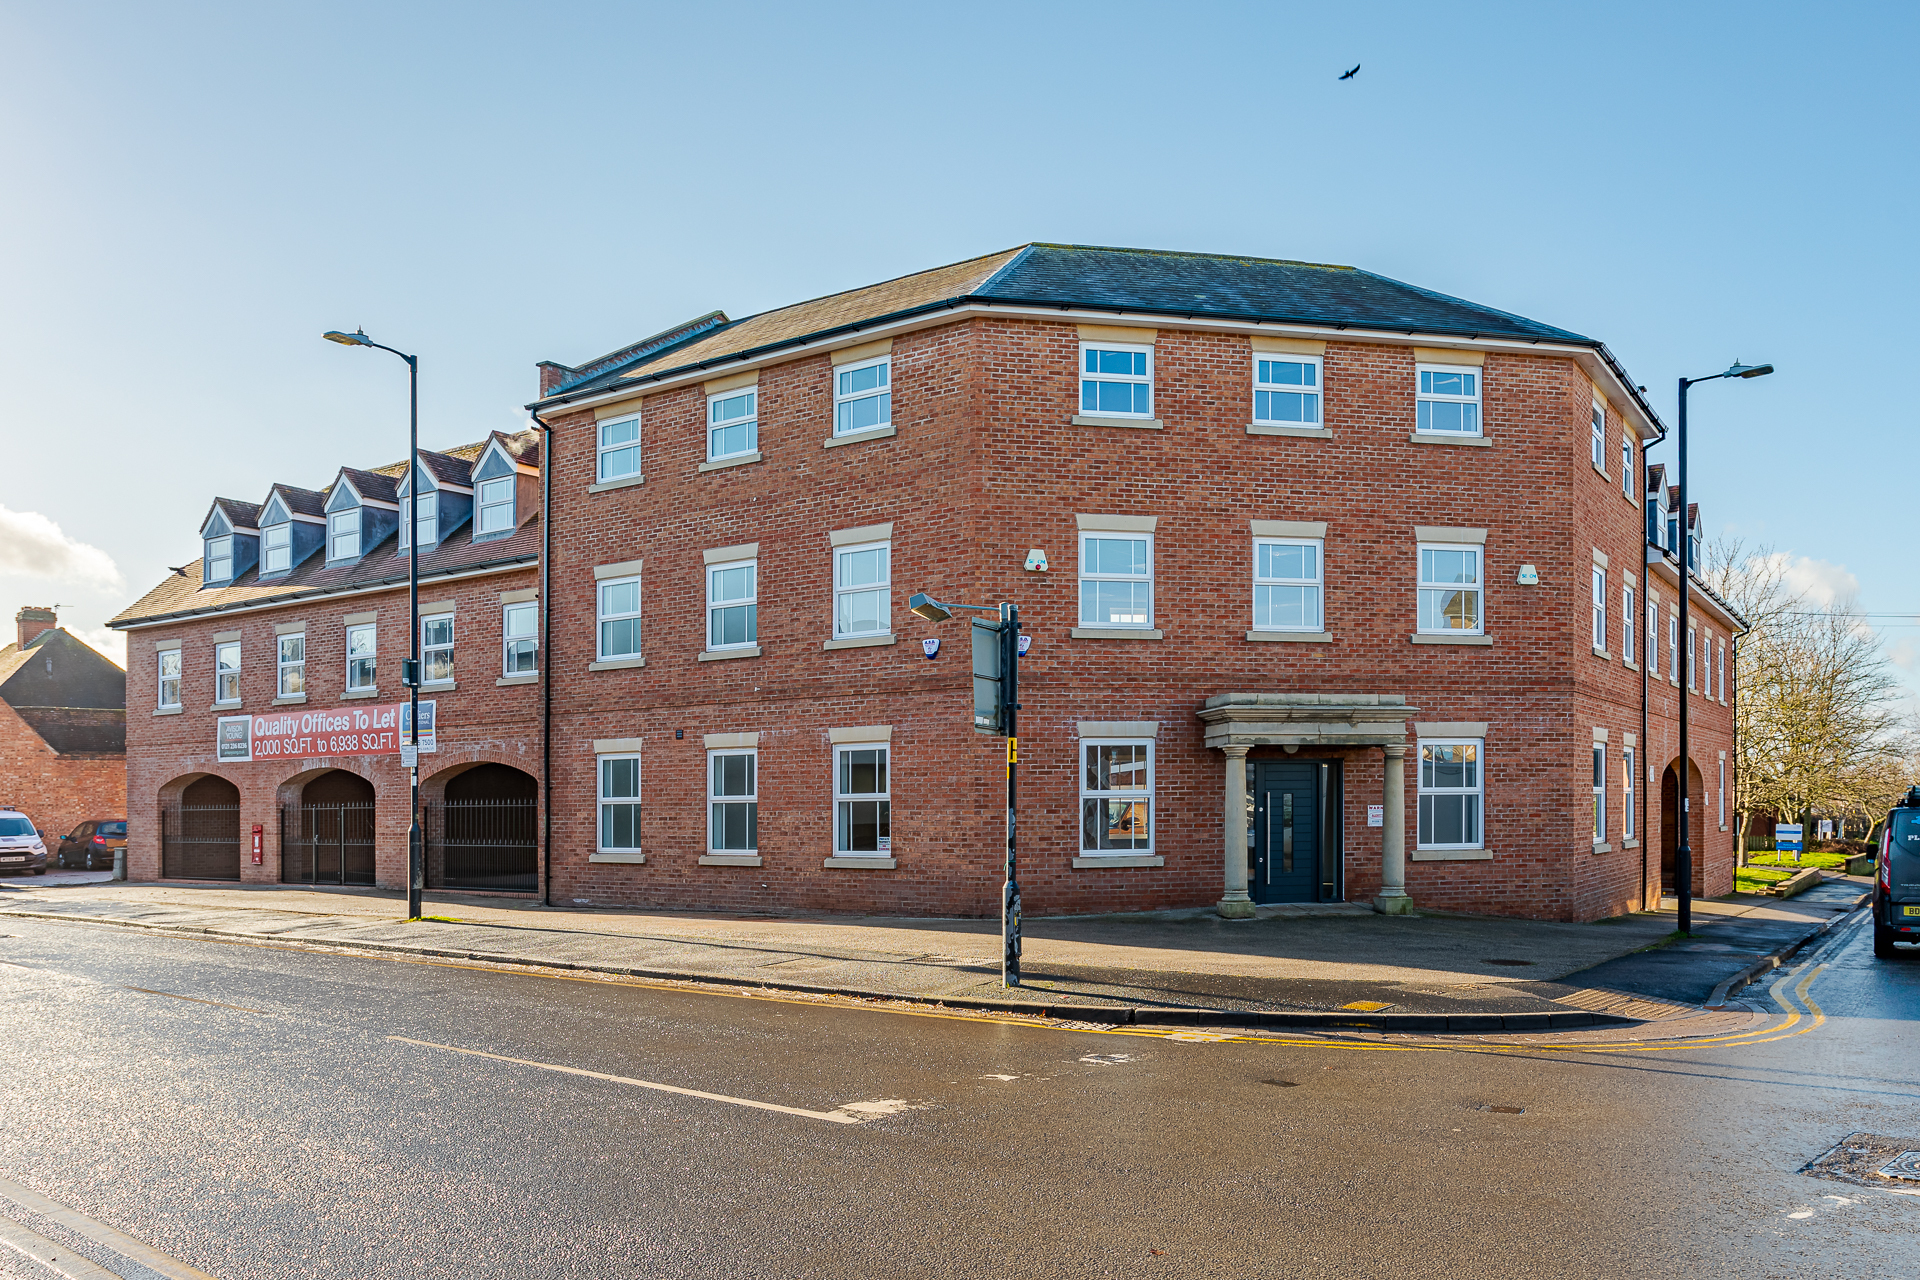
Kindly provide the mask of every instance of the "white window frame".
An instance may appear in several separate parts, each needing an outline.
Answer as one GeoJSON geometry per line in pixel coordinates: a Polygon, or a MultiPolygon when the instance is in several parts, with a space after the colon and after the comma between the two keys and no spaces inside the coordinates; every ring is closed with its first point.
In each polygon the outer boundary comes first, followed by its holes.
{"type": "Polygon", "coordinates": [[[642,635],[640,625],[642,597],[640,575],[623,576],[596,581],[596,615],[595,619],[596,657],[599,661],[630,659],[642,656],[642,635]],[[609,652],[606,645],[606,624],[626,621],[634,622],[634,647],[629,651],[609,652]],[[631,611],[608,611],[608,591],[629,586],[633,589],[633,607],[631,611]]]}
{"type": "Polygon", "coordinates": [[[1697,629],[1690,626],[1686,634],[1686,685],[1689,691],[1698,692],[1696,681],[1698,677],[1696,659],[1697,629]]]}
{"type": "Polygon", "coordinates": [[[1724,706],[1727,702],[1726,665],[1727,641],[1723,638],[1718,641],[1717,650],[1718,676],[1718,699],[1724,706]]]}
{"type": "Polygon", "coordinates": [[[1094,738],[1086,737],[1078,740],[1077,772],[1080,801],[1080,854],[1081,858],[1154,856],[1157,839],[1155,796],[1157,744],[1153,738],[1135,737],[1094,738]],[[1145,749],[1146,783],[1144,789],[1126,788],[1097,789],[1089,785],[1092,753],[1100,748],[1140,747],[1145,749]],[[1132,842],[1127,848],[1101,847],[1097,835],[1089,842],[1087,811],[1090,804],[1101,805],[1100,833],[1108,831],[1107,815],[1112,804],[1145,805],[1147,836],[1144,848],[1132,842]]]}
{"type": "MultiPolygon", "coordinates": [[[[1078,413],[1087,416],[1149,420],[1154,418],[1157,398],[1154,389],[1154,347],[1150,345],[1093,341],[1082,341],[1079,345],[1077,370],[1079,386],[1078,413]],[[1098,407],[1099,392],[1095,392],[1096,405],[1090,408],[1086,402],[1089,384],[1124,384],[1136,387],[1145,386],[1147,395],[1147,412],[1131,409],[1125,412],[1098,407]],[[1124,374],[1087,370],[1087,355],[1088,351],[1123,352],[1132,355],[1144,355],[1144,375],[1131,372],[1124,374]]],[[[1132,393],[1130,402],[1138,404],[1138,391],[1132,393]]]]}
{"type": "Polygon", "coordinates": [[[757,647],[757,593],[758,581],[757,558],[742,559],[705,565],[707,598],[705,635],[707,652],[716,652],[757,647]],[[750,635],[742,641],[715,644],[714,618],[717,609],[743,607],[750,608],[750,635]],[[745,597],[718,601],[713,594],[717,573],[727,570],[736,570],[744,567],[750,571],[751,589],[745,597]]]}
{"type": "Polygon", "coordinates": [[[1650,595],[1646,604],[1646,647],[1645,658],[1649,676],[1658,676],[1658,658],[1660,647],[1658,623],[1659,619],[1657,598],[1650,595]]]}
{"type": "Polygon", "coordinates": [[[539,670],[539,637],[540,605],[538,601],[516,601],[502,605],[502,676],[510,676],[534,674],[539,670]],[[510,630],[516,612],[524,613],[530,620],[524,630],[510,630]],[[531,660],[525,665],[519,665],[516,660],[524,654],[531,660]]]}
{"type": "Polygon", "coordinates": [[[358,559],[361,553],[363,526],[363,508],[356,506],[347,509],[329,513],[327,528],[327,559],[331,561],[358,559]],[[343,539],[352,539],[352,551],[340,554],[338,547],[343,539]],[[348,522],[352,523],[350,531],[345,528],[348,522]]]}
{"type": "Polygon", "coordinates": [[[1634,747],[1625,747],[1622,752],[1623,778],[1622,796],[1623,802],[1622,839],[1634,840],[1636,828],[1635,801],[1637,789],[1636,782],[1636,751],[1634,747]]]}
{"type": "Polygon", "coordinates": [[[1668,632],[1669,682],[1677,686],[1680,681],[1679,677],[1680,649],[1678,615],[1674,613],[1668,613],[1668,632]]]}
{"type": "Polygon", "coordinates": [[[1455,437],[1478,437],[1485,434],[1483,397],[1484,387],[1483,367],[1475,366],[1418,363],[1416,367],[1416,408],[1415,433],[1455,437]],[[1421,407],[1433,404],[1459,404],[1473,407],[1470,416],[1463,409],[1462,418],[1471,416],[1474,424],[1471,430],[1431,426],[1431,409],[1423,415],[1421,407]],[[1423,374],[1468,375],[1473,378],[1474,393],[1470,395],[1456,395],[1422,390],[1423,374]],[[1421,425],[1424,416],[1427,425],[1421,425]]]}
{"type": "Polygon", "coordinates": [[[1607,648],[1606,596],[1607,592],[1606,570],[1598,565],[1592,565],[1592,611],[1593,647],[1604,652],[1607,648]]]}
{"type": "Polygon", "coordinates": [[[705,783],[708,834],[707,841],[709,854],[717,856],[758,854],[759,850],[757,835],[758,784],[760,773],[757,748],[708,749],[705,783]],[[724,805],[745,805],[748,810],[749,844],[743,847],[718,847],[715,843],[720,807],[724,805]],[[747,756],[752,762],[750,767],[752,785],[746,793],[721,795],[716,792],[715,763],[722,758],[747,756]]]}
{"type": "Polygon", "coordinates": [[[157,657],[157,706],[163,709],[179,708],[182,704],[181,700],[182,678],[182,649],[158,650],[157,657]]]}
{"type": "Polygon", "coordinates": [[[640,752],[596,754],[596,797],[597,803],[596,850],[607,853],[637,853],[641,851],[642,769],[640,752]],[[608,764],[632,763],[633,795],[610,795],[608,789],[608,764]],[[616,844],[609,841],[611,809],[630,809],[632,844],[616,844]]]}
{"type": "Polygon", "coordinates": [[[1592,405],[1591,414],[1591,442],[1592,464],[1595,470],[1604,475],[1606,458],[1605,439],[1606,412],[1602,403],[1596,400],[1592,405]]]}
{"type": "Polygon", "coordinates": [[[1480,635],[1485,633],[1485,577],[1484,546],[1476,543],[1445,542],[1441,543],[1418,543],[1416,558],[1416,630],[1423,634],[1454,635],[1480,635]],[[1471,591],[1475,598],[1476,621],[1473,629],[1427,627],[1424,622],[1425,609],[1420,606],[1426,593],[1462,592],[1471,591]],[[1428,580],[1425,573],[1426,564],[1425,555],[1429,552],[1470,552],[1475,558],[1476,581],[1472,586],[1428,580]]]}
{"type": "Polygon", "coordinates": [[[1630,432],[1623,430],[1621,441],[1622,492],[1631,502],[1633,498],[1633,438],[1630,432]]]}
{"type": "Polygon", "coordinates": [[[712,394],[707,397],[706,423],[707,443],[707,461],[748,456],[758,451],[757,415],[758,403],[758,387],[754,385],[712,394]],[[717,430],[731,430],[745,426],[748,441],[746,447],[725,453],[715,452],[717,430]],[[743,398],[750,400],[749,411],[744,417],[730,420],[723,424],[716,423],[714,416],[717,407],[724,402],[743,398]]]}
{"type": "Polygon", "coordinates": [[[1252,629],[1258,631],[1319,633],[1325,628],[1324,597],[1324,540],[1314,538],[1256,537],[1253,541],[1252,629]],[[1262,587],[1310,588],[1313,603],[1311,620],[1301,625],[1282,625],[1261,622],[1260,595],[1262,587]],[[1314,555],[1314,575],[1304,578],[1262,577],[1260,571],[1262,546],[1302,546],[1312,548],[1314,555]]]}
{"type": "Polygon", "coordinates": [[[262,530],[262,551],[261,574],[276,574],[289,571],[291,567],[291,540],[292,521],[268,526],[262,530]],[[280,554],[281,563],[275,564],[275,552],[280,554]]]}
{"type": "Polygon", "coordinates": [[[1606,806],[1607,748],[1605,743],[1596,741],[1592,745],[1593,844],[1598,844],[1606,841],[1606,806]]]}
{"type": "Polygon", "coordinates": [[[856,638],[891,634],[891,541],[887,540],[833,547],[833,625],[835,638],[856,638]],[[882,607],[878,630],[843,631],[841,604],[843,597],[877,592],[882,596],[882,607]],[[850,586],[843,584],[842,575],[847,556],[876,550],[884,552],[885,577],[878,583],[850,586]]]}
{"type": "Polygon", "coordinates": [[[240,680],[242,665],[242,647],[239,641],[218,642],[214,647],[214,704],[224,706],[239,705],[241,701],[240,680]],[[230,656],[231,666],[227,661],[230,656]]]}
{"type": "Polygon", "coordinates": [[[1423,850],[1479,850],[1485,848],[1485,770],[1486,756],[1484,739],[1422,738],[1418,742],[1416,769],[1417,804],[1415,825],[1416,847],[1423,850]],[[1432,804],[1440,798],[1467,797],[1473,800],[1474,840],[1460,843],[1440,843],[1422,838],[1422,833],[1432,830],[1432,817],[1422,818],[1423,814],[1431,814],[1432,804]],[[1430,786],[1428,782],[1429,748],[1468,746],[1473,748],[1473,786],[1459,788],[1430,786]]]}
{"type": "Polygon", "coordinates": [[[599,482],[615,481],[640,475],[642,471],[641,436],[641,414],[636,413],[603,419],[596,423],[596,475],[599,482]],[[630,438],[608,439],[617,430],[631,425],[632,433],[630,438]],[[631,467],[616,471],[611,469],[615,459],[622,457],[631,461],[631,467]]]}
{"type": "Polygon", "coordinates": [[[1154,608],[1156,592],[1154,584],[1155,551],[1154,534],[1150,532],[1103,530],[1081,530],[1080,535],[1079,599],[1077,603],[1078,626],[1084,628],[1118,628],[1150,630],[1154,627],[1154,608]],[[1103,619],[1091,619],[1086,616],[1088,584],[1111,581],[1144,582],[1147,588],[1147,607],[1144,621],[1135,622],[1116,622],[1103,619]],[[1143,541],[1146,547],[1146,570],[1144,574],[1114,574],[1089,571],[1088,544],[1092,540],[1143,541]]]}
{"type": "Polygon", "coordinates": [[[453,657],[455,638],[455,614],[448,612],[421,616],[419,621],[421,629],[420,644],[421,661],[420,676],[422,687],[453,684],[455,679],[453,657]],[[445,655],[446,675],[439,677],[430,675],[436,655],[445,655]],[[429,644],[429,627],[437,627],[443,623],[446,629],[445,639],[429,644]]]}
{"type": "Polygon", "coordinates": [[[411,545],[409,539],[413,531],[423,531],[427,536],[421,538],[421,547],[428,547],[438,544],[438,490],[424,490],[416,497],[410,494],[401,497],[403,515],[400,523],[398,549],[408,549],[411,545]],[[409,508],[415,518],[410,522],[403,517],[409,508]],[[422,506],[429,509],[429,514],[422,514],[422,506]]]}
{"type": "Polygon", "coordinates": [[[833,433],[836,437],[883,429],[892,425],[891,410],[892,397],[891,358],[890,354],[870,359],[838,365],[832,368],[834,398],[833,411],[833,433]],[[861,426],[842,426],[842,407],[850,407],[863,400],[883,400],[881,417],[878,421],[861,426]],[[874,368],[883,370],[881,381],[876,387],[850,392],[842,390],[842,380],[851,374],[874,368]]]}
{"type": "Polygon", "coordinates": [[[1634,663],[1636,659],[1636,592],[1632,586],[1623,586],[1622,591],[1623,600],[1622,659],[1623,663],[1634,663]]]}
{"type": "Polygon", "coordinates": [[[834,744],[833,768],[834,816],[834,857],[893,857],[891,838],[891,742],[834,744]],[[879,769],[883,785],[874,793],[843,790],[843,779],[847,771],[845,758],[850,752],[875,751],[880,752],[879,769]],[[887,834],[876,836],[876,849],[853,849],[849,847],[849,812],[852,804],[877,803],[876,825],[887,834]]]}
{"type": "Polygon", "coordinates": [[[1256,424],[1311,428],[1324,427],[1324,395],[1323,360],[1321,356],[1273,352],[1255,352],[1253,359],[1253,411],[1251,421],[1256,424]],[[1263,392],[1268,395],[1267,408],[1272,409],[1272,394],[1298,395],[1310,401],[1311,416],[1300,419],[1288,419],[1264,416],[1260,412],[1263,392]],[[1261,365],[1269,363],[1298,364],[1311,370],[1311,385],[1264,382],[1261,377],[1261,365]]]}
{"type": "Polygon", "coordinates": [[[305,665],[305,632],[295,632],[276,637],[276,696],[284,697],[305,695],[304,669],[305,665]],[[298,657],[290,660],[287,656],[289,640],[297,642],[298,657]]]}
{"type": "Polygon", "coordinates": [[[233,576],[233,535],[225,535],[206,540],[205,578],[207,582],[229,582],[233,576]],[[216,571],[216,566],[225,566],[224,571],[216,571]]]}
{"type": "Polygon", "coordinates": [[[378,652],[378,636],[377,623],[350,625],[346,630],[346,687],[349,692],[377,689],[378,652]],[[364,634],[368,639],[370,647],[358,655],[353,652],[356,634],[364,634]],[[355,682],[355,663],[365,661],[369,678],[364,682],[355,682]]]}
{"type": "Polygon", "coordinates": [[[474,534],[480,536],[513,532],[516,526],[517,476],[510,475],[478,481],[475,485],[475,511],[474,534]],[[505,522],[500,528],[489,528],[487,522],[489,515],[504,510],[505,522]],[[490,487],[496,492],[505,491],[505,499],[487,497],[490,487]]]}
{"type": "Polygon", "coordinates": [[[1718,781],[1716,801],[1717,822],[1720,828],[1725,830],[1726,824],[1726,805],[1725,801],[1727,762],[1723,754],[1718,761],[1718,781]]]}

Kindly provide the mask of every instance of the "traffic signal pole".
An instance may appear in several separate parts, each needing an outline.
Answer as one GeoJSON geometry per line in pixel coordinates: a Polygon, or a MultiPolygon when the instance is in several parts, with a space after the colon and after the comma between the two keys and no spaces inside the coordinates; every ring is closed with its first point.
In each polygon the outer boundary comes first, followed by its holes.
{"type": "Polygon", "coordinates": [[[1001,607],[1002,684],[1001,693],[1007,749],[1006,766],[1006,836],[1002,923],[1003,945],[1003,985],[1010,988],[1020,986],[1021,904],[1017,872],[1017,792],[1018,738],[1017,734],[1019,634],[1018,610],[1013,604],[1003,603],[1001,607]]]}

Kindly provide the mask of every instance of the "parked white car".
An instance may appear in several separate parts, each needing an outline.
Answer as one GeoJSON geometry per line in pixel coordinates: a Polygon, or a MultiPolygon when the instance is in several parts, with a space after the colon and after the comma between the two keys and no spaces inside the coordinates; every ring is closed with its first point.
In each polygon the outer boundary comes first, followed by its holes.
{"type": "Polygon", "coordinates": [[[47,869],[47,850],[43,835],[25,814],[4,806],[0,806],[0,874],[29,871],[43,876],[47,869]]]}

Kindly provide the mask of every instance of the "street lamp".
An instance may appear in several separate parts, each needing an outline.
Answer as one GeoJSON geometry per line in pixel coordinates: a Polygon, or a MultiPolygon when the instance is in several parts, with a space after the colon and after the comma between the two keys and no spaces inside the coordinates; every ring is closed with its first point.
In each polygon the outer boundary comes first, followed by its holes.
{"type": "Polygon", "coordinates": [[[423,913],[424,861],[420,816],[418,764],[420,656],[418,533],[417,513],[420,483],[417,436],[418,416],[418,357],[373,341],[361,330],[350,334],[339,331],[327,331],[322,337],[342,345],[375,348],[393,353],[408,363],[410,378],[410,423],[408,473],[409,496],[403,519],[411,522],[405,527],[409,549],[409,657],[403,668],[403,683],[409,690],[410,750],[403,749],[402,762],[410,771],[411,783],[410,823],[408,834],[408,919],[416,919],[423,913]]]}
{"type": "Polygon", "coordinates": [[[997,624],[977,619],[971,621],[973,694],[973,726],[976,732],[1006,737],[1006,838],[1002,903],[1003,986],[1020,986],[1021,906],[1017,874],[1017,761],[1018,662],[1021,648],[1017,607],[1005,602],[996,607],[937,601],[923,592],[913,594],[908,602],[910,612],[929,622],[947,622],[956,609],[999,614],[997,624]]]}
{"type": "MultiPolygon", "coordinates": [[[[1773,364],[1745,365],[1736,360],[1725,372],[1698,378],[1680,378],[1678,382],[1678,447],[1680,556],[1678,598],[1678,632],[1683,637],[1688,631],[1689,586],[1692,566],[1692,538],[1688,525],[1688,454],[1687,419],[1688,389],[1696,383],[1729,378],[1749,379],[1774,373],[1773,364]]],[[[1692,857],[1688,787],[1690,762],[1688,742],[1689,711],[1687,681],[1683,680],[1679,695],[1677,792],[1679,805],[1675,874],[1679,933],[1690,934],[1692,897],[1691,888],[1692,857]]]]}

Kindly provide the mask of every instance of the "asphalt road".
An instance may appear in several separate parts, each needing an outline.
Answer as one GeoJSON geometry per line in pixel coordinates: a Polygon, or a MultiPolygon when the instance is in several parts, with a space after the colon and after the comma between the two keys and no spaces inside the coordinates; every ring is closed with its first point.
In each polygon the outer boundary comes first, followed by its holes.
{"type": "MultiPolygon", "coordinates": [[[[1781,985],[1795,1020],[1770,1034],[1641,1050],[1292,1040],[1211,1042],[1028,1026],[153,936],[109,928],[10,918],[0,936],[0,1175],[224,1280],[291,1277],[1523,1277],[1920,1276],[1920,1199],[1797,1173],[1850,1132],[1920,1139],[1920,954],[1879,963],[1856,921],[1781,985]]],[[[155,1275],[3,1198],[0,1214],[133,1280],[155,1275]]],[[[0,1274],[54,1275],[0,1248],[0,1274]]]]}

